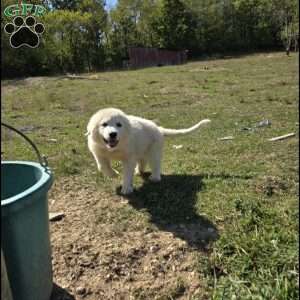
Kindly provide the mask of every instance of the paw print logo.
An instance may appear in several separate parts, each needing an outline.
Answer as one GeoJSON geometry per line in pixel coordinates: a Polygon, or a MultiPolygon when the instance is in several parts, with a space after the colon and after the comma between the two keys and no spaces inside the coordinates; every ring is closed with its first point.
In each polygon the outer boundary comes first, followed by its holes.
{"type": "Polygon", "coordinates": [[[31,48],[35,48],[39,45],[40,41],[40,36],[44,31],[44,25],[41,23],[37,23],[33,16],[28,16],[24,21],[24,17],[18,16],[14,18],[12,23],[7,23],[4,28],[5,32],[10,35],[10,43],[13,48],[19,48],[22,46],[27,46],[31,48]]]}

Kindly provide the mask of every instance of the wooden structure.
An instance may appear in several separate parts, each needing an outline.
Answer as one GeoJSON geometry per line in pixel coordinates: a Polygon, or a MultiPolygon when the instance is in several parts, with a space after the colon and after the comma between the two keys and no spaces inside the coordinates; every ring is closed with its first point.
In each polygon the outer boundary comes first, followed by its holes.
{"type": "Polygon", "coordinates": [[[186,63],[187,59],[187,50],[177,51],[163,49],[153,48],[132,47],[128,49],[128,54],[129,58],[127,62],[123,65],[132,68],[136,68],[154,66],[174,65],[186,63]]]}

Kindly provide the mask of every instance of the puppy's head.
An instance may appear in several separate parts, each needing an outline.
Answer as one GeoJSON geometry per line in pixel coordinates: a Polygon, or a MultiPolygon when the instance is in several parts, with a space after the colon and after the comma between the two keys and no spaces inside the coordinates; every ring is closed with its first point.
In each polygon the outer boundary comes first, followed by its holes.
{"type": "Polygon", "coordinates": [[[93,115],[87,127],[88,135],[90,135],[93,140],[110,151],[114,151],[116,149],[121,145],[124,144],[128,137],[130,129],[130,123],[128,119],[124,113],[121,110],[110,108],[99,111],[93,115]]]}

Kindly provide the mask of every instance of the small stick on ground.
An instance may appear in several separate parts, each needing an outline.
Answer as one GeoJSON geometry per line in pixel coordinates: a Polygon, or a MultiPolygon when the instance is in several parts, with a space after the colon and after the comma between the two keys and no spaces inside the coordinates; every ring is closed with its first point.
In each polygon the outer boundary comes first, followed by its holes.
{"type": "Polygon", "coordinates": [[[268,141],[276,141],[286,139],[290,137],[295,136],[295,133],[291,133],[281,136],[276,137],[268,139],[268,141]]]}
{"type": "Polygon", "coordinates": [[[49,221],[58,221],[64,218],[65,216],[66,215],[62,212],[53,212],[55,213],[49,212],[49,221]]]}
{"type": "Polygon", "coordinates": [[[228,136],[226,137],[220,138],[217,140],[224,141],[228,140],[232,140],[235,138],[232,136],[228,136]]]}

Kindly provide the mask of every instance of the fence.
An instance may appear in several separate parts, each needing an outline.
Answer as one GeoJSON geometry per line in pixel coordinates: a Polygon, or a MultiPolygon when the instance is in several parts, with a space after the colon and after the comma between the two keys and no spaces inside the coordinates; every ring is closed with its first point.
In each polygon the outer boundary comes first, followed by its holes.
{"type": "Polygon", "coordinates": [[[143,48],[133,47],[128,49],[129,60],[125,64],[129,67],[136,68],[152,66],[174,65],[179,64],[184,64],[187,60],[187,50],[178,51],[174,51],[162,49],[152,48],[143,48]]]}

